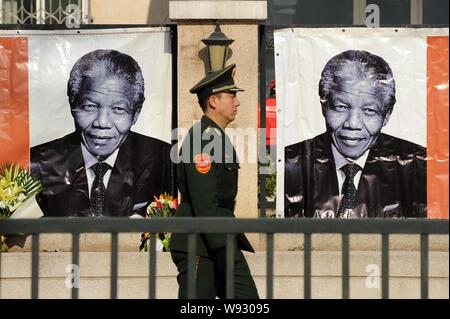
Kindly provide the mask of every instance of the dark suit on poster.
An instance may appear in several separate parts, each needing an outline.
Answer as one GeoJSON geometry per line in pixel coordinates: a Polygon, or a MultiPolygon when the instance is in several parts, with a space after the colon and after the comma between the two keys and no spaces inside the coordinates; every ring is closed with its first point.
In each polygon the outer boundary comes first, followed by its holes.
{"type": "MultiPolygon", "coordinates": [[[[169,190],[170,179],[169,144],[131,131],[121,146],[106,189],[105,210],[105,215],[117,217],[127,217],[135,213],[143,215],[148,204],[152,200],[153,196],[169,190]],[[146,205],[134,210],[133,206],[146,202],[146,205]]],[[[90,205],[86,172],[81,147],[80,137],[78,133],[72,133],[59,139],[31,148],[31,171],[42,179],[44,186],[44,191],[36,197],[45,217],[67,217],[72,216],[85,217],[89,216],[90,205]]]]}
{"type": "MultiPolygon", "coordinates": [[[[426,217],[426,149],[416,144],[385,134],[380,134],[376,142],[370,149],[366,163],[363,169],[357,192],[355,211],[358,218],[365,217],[426,217]]],[[[326,214],[336,214],[340,202],[338,184],[335,165],[331,148],[331,139],[328,133],[324,133],[312,139],[285,147],[285,217],[335,217],[326,214]]]]}

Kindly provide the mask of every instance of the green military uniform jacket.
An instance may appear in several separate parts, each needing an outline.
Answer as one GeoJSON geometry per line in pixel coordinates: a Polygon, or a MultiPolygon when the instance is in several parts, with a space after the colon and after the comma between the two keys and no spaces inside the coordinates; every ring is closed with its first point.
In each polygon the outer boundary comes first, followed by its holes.
{"type": "MultiPolygon", "coordinates": [[[[178,188],[181,194],[181,200],[174,217],[235,217],[233,211],[238,188],[238,173],[239,165],[235,150],[222,128],[206,116],[203,116],[200,122],[196,123],[190,130],[183,143],[180,152],[181,161],[177,167],[178,188]]],[[[226,247],[226,234],[201,234],[197,239],[196,255],[210,257],[209,252],[226,247]]],[[[187,252],[187,234],[172,234],[169,248],[173,251],[187,252]]],[[[236,236],[238,249],[254,252],[251,245],[243,233],[236,236]]]]}

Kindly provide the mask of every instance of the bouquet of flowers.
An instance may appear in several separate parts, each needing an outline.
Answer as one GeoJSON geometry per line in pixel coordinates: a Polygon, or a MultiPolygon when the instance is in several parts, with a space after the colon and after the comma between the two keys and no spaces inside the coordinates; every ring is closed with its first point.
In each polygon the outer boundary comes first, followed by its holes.
{"type": "MultiPolygon", "coordinates": [[[[148,218],[157,217],[162,218],[166,218],[173,217],[175,213],[176,209],[178,205],[177,198],[174,198],[166,193],[159,195],[159,199],[154,195],[154,201],[148,206],[146,216],[148,218]]],[[[165,232],[161,232],[156,234],[157,237],[160,241],[165,251],[170,251],[169,245],[170,243],[170,234],[165,232]]],[[[150,233],[146,232],[141,235],[141,240],[140,251],[147,251],[147,242],[150,237],[150,233]]]]}
{"type": "MultiPolygon", "coordinates": [[[[20,217],[14,215],[20,215],[21,218],[37,217],[35,212],[29,214],[31,202],[35,202],[34,196],[43,190],[43,184],[26,170],[21,168],[19,165],[10,163],[0,166],[0,219],[15,218],[20,217]]],[[[6,239],[6,235],[0,234],[0,251],[7,251],[6,239]]]]}

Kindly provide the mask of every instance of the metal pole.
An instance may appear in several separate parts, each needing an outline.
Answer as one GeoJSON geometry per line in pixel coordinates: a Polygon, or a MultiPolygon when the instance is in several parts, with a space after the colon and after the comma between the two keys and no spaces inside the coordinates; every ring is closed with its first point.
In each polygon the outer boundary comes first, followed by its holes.
{"type": "Polygon", "coordinates": [[[0,24],[3,24],[3,10],[4,12],[3,5],[3,0],[0,0],[0,24]]]}
{"type": "Polygon", "coordinates": [[[389,234],[382,234],[382,299],[389,299],[389,234]]]}
{"type": "MultiPolygon", "coordinates": [[[[72,236],[72,264],[79,269],[79,233],[73,233],[72,236]]],[[[78,284],[80,283],[74,282],[80,279],[79,274],[75,269],[73,275],[74,275],[73,280],[74,280],[72,288],[72,299],[78,299],[78,284]]]]}
{"type": "Polygon", "coordinates": [[[112,233],[111,236],[111,283],[110,294],[111,294],[110,298],[113,299],[117,299],[117,287],[118,265],[118,234],[116,233],[112,233]]]}
{"type": "Polygon", "coordinates": [[[311,234],[309,233],[305,233],[304,236],[304,299],[311,299],[311,234]]]}
{"type": "MultiPolygon", "coordinates": [[[[266,63],[265,58],[266,50],[266,34],[265,25],[261,24],[259,27],[259,35],[260,39],[259,56],[259,100],[260,108],[259,112],[260,120],[260,127],[259,134],[260,132],[259,147],[259,159],[260,161],[259,166],[262,166],[261,160],[266,158],[266,63]]],[[[261,169],[259,167],[258,177],[259,175],[259,190],[260,194],[259,198],[260,212],[260,217],[266,217],[266,174],[260,174],[261,169]]]]}
{"type": "Polygon", "coordinates": [[[235,235],[233,234],[227,234],[226,255],[226,298],[229,299],[234,299],[234,265],[235,255],[234,251],[235,247],[234,248],[235,235]]]}
{"type": "Polygon", "coordinates": [[[44,18],[45,16],[45,1],[41,0],[37,0],[36,3],[36,24],[44,24],[45,22],[44,18]]]}
{"type": "Polygon", "coordinates": [[[32,273],[31,294],[31,298],[33,299],[37,299],[39,294],[39,233],[35,233],[37,234],[32,234],[32,273]]]}
{"type": "Polygon", "coordinates": [[[273,234],[271,233],[267,233],[267,244],[266,251],[267,257],[266,264],[267,262],[266,278],[267,292],[266,296],[268,300],[273,298],[273,253],[274,255],[273,248],[274,244],[273,243],[273,234]]]}
{"type": "Polygon", "coordinates": [[[342,289],[343,299],[348,299],[349,297],[349,258],[350,260],[349,251],[349,234],[345,233],[343,234],[342,235],[342,289]]]}
{"type": "Polygon", "coordinates": [[[151,233],[150,236],[150,247],[148,248],[149,254],[149,299],[155,299],[156,297],[156,246],[157,236],[155,233],[151,233]]]}
{"type": "Polygon", "coordinates": [[[410,0],[410,23],[414,25],[419,25],[423,24],[423,0],[410,0]]]}
{"type": "Polygon", "coordinates": [[[428,243],[429,235],[427,234],[421,234],[421,298],[423,299],[427,299],[429,298],[428,293],[428,281],[429,271],[428,267],[429,263],[429,256],[428,243]]]}
{"type": "Polygon", "coordinates": [[[366,13],[365,11],[367,6],[367,1],[365,0],[353,0],[353,25],[365,25],[366,13]]]}

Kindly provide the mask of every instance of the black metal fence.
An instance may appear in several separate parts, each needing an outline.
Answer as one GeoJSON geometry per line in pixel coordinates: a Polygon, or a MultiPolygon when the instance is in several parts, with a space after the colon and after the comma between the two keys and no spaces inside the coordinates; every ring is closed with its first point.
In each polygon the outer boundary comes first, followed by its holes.
{"type": "MultiPolygon", "coordinates": [[[[449,220],[403,219],[359,219],[351,220],[331,219],[327,220],[317,219],[276,219],[192,218],[150,219],[120,219],[116,218],[94,219],[78,219],[46,218],[38,220],[0,220],[0,234],[26,233],[32,235],[32,265],[31,298],[39,298],[39,236],[43,233],[72,233],[72,264],[79,265],[79,233],[111,233],[111,299],[117,298],[118,256],[118,234],[130,232],[176,232],[189,234],[188,245],[188,297],[195,298],[194,261],[196,254],[195,247],[196,233],[227,233],[227,278],[233,278],[234,236],[238,233],[263,233],[267,235],[266,248],[266,271],[267,281],[266,298],[273,299],[273,234],[286,233],[304,234],[304,299],[311,299],[311,234],[331,233],[342,234],[342,298],[349,299],[349,271],[350,265],[349,234],[382,234],[382,249],[381,253],[382,269],[382,298],[389,298],[389,235],[394,234],[420,234],[421,272],[421,298],[428,299],[429,234],[449,234],[449,220]]],[[[149,269],[149,298],[154,299],[156,295],[156,239],[154,235],[150,238],[149,269]]],[[[226,297],[232,300],[234,283],[232,279],[227,281],[226,297]]],[[[78,298],[78,288],[72,288],[72,298],[78,298]]]]}

